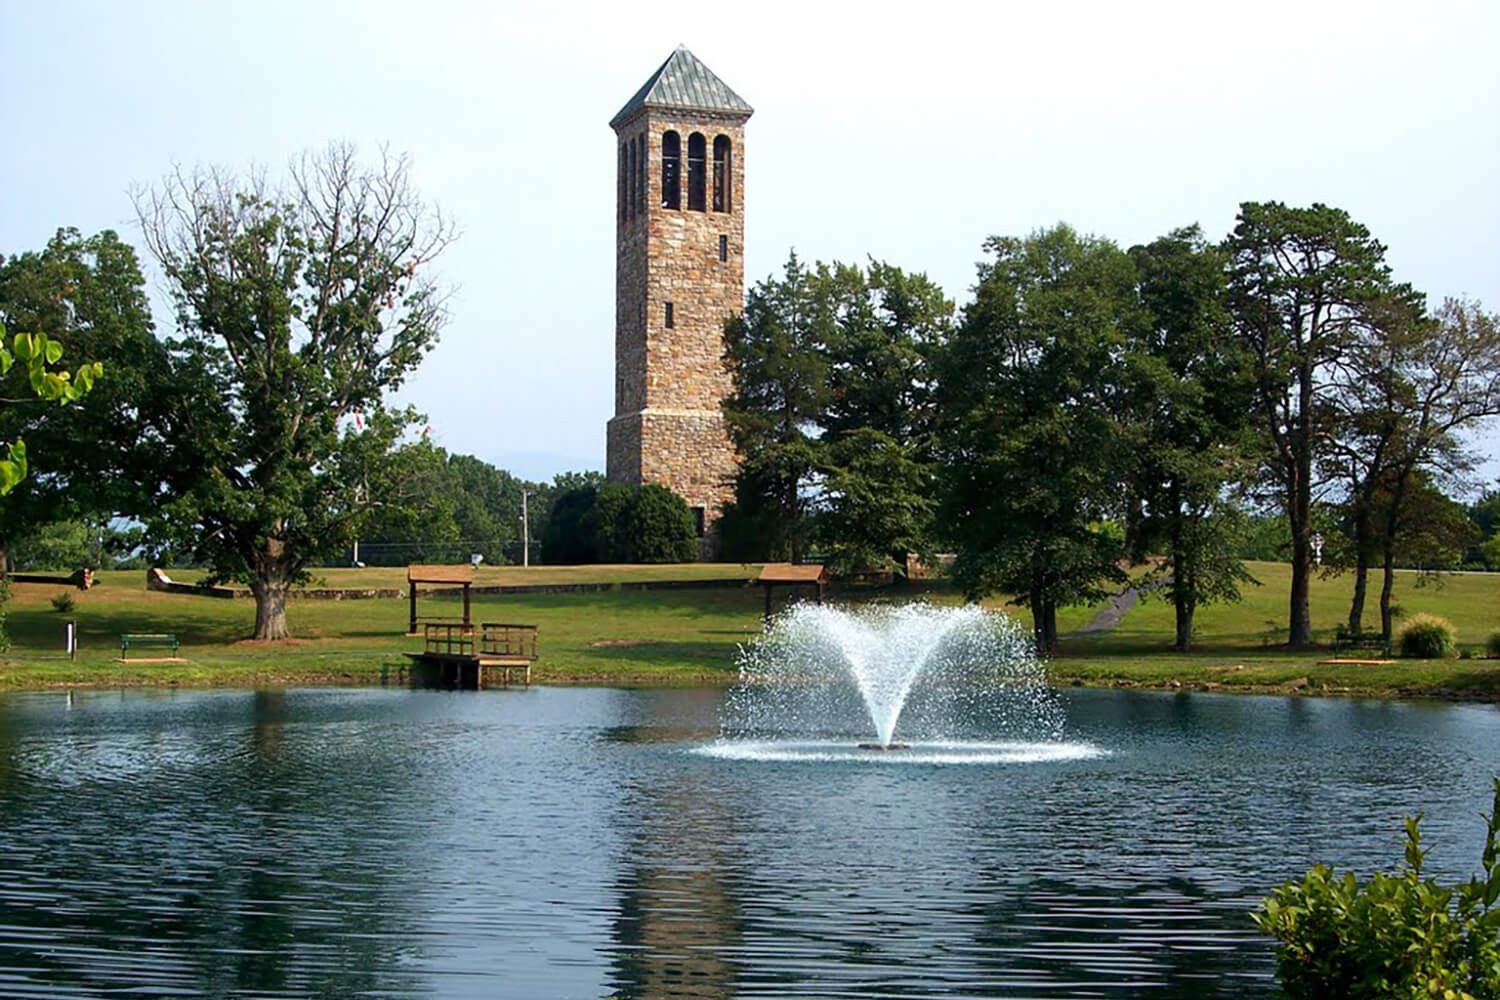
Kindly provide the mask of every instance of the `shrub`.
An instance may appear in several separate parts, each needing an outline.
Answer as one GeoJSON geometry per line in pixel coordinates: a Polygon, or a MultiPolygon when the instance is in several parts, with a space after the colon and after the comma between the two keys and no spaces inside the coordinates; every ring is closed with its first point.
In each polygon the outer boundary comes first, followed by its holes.
{"type": "Polygon", "coordinates": [[[683,499],[663,486],[650,484],[640,487],[612,484],[600,488],[586,487],[564,493],[555,501],[543,540],[543,554],[548,563],[592,563],[596,562],[653,563],[691,561],[697,557],[696,522],[683,499]]]}
{"type": "Polygon", "coordinates": [[[698,553],[696,522],[692,513],[684,500],[668,488],[648,483],[633,492],[624,522],[616,532],[619,554],[636,563],[665,563],[694,561],[698,553]]]}
{"type": "Polygon", "coordinates": [[[1453,653],[1455,645],[1453,625],[1446,619],[1431,614],[1418,614],[1408,620],[1401,632],[1400,649],[1403,657],[1430,659],[1447,657],[1453,653]]]}
{"type": "Polygon", "coordinates": [[[554,501],[542,540],[542,555],[547,564],[586,564],[600,561],[598,522],[596,509],[597,489],[590,485],[569,490],[559,495],[554,501]]]}
{"type": "Polygon", "coordinates": [[[65,591],[52,596],[50,602],[54,610],[60,613],[69,613],[73,611],[75,606],[74,596],[70,593],[65,591]]]}
{"type": "Polygon", "coordinates": [[[1500,782],[1497,778],[1482,859],[1483,874],[1450,888],[1421,877],[1426,852],[1420,847],[1420,817],[1406,819],[1405,871],[1397,875],[1378,873],[1361,886],[1350,873],[1337,878],[1329,867],[1318,864],[1300,880],[1281,885],[1252,916],[1260,930],[1277,940],[1277,967],[1282,986],[1290,1000],[1321,998],[1431,1000],[1438,998],[1485,1000],[1500,997],[1500,829],[1500,782]]]}
{"type": "Polygon", "coordinates": [[[1486,645],[1487,655],[1492,658],[1500,658],[1500,632],[1495,632],[1490,635],[1486,645]]]}

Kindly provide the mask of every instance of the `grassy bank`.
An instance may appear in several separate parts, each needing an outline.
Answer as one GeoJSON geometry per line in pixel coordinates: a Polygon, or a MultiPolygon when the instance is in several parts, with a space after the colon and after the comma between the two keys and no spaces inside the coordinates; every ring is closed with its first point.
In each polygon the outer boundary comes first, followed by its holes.
{"type": "MultiPolygon", "coordinates": [[[[254,620],[253,602],[146,591],[143,573],[101,573],[99,585],[89,592],[67,591],[60,585],[16,584],[8,611],[13,648],[0,662],[0,688],[19,689],[57,686],[367,684],[391,678],[420,643],[403,635],[408,609],[405,600],[292,601],[288,617],[297,640],[271,645],[245,641],[254,620]],[[121,632],[175,632],[183,642],[181,663],[119,663],[121,632]],[[71,663],[62,651],[64,622],[77,621],[81,638],[79,658],[71,663]],[[66,614],[52,610],[51,598],[71,592],[75,608],[66,614]]],[[[1190,654],[1171,653],[1172,608],[1157,599],[1138,604],[1111,633],[1069,638],[1050,668],[1057,683],[1201,689],[1424,695],[1493,699],[1500,696],[1500,660],[1400,661],[1388,666],[1318,665],[1323,654],[1291,654],[1275,646],[1283,637],[1289,569],[1282,564],[1252,565],[1263,586],[1248,588],[1244,603],[1200,611],[1198,649],[1190,654]]],[[[541,653],[535,676],[542,682],[690,684],[732,682],[737,647],[758,635],[763,598],[760,589],[749,586],[694,590],[610,590],[588,593],[479,595],[474,598],[474,620],[533,622],[541,628],[541,653]]],[[[1397,597],[1407,612],[1432,611],[1453,620],[1461,643],[1476,649],[1500,623],[1500,576],[1454,576],[1439,585],[1418,586],[1415,575],[1402,575],[1397,597]]],[[[712,564],[669,567],[481,567],[478,585],[752,578],[757,568],[712,564]]],[[[1348,579],[1315,580],[1312,617],[1328,639],[1347,609],[1348,579]]],[[[402,569],[320,570],[321,586],[363,588],[401,586],[402,569]]],[[[843,601],[925,599],[958,604],[958,594],[940,584],[908,589],[845,591],[843,601]]],[[[1059,616],[1062,631],[1082,629],[1098,609],[1079,606],[1059,616]]],[[[457,598],[423,598],[423,613],[458,615],[457,598]]],[[[1025,609],[1003,608],[1026,622],[1025,609]]]]}

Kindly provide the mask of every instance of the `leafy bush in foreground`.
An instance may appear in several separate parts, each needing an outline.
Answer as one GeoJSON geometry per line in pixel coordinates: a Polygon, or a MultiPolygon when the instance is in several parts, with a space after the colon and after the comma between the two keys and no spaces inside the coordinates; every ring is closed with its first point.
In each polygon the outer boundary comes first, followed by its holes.
{"type": "Polygon", "coordinates": [[[1489,636],[1486,647],[1488,656],[1492,658],[1500,658],[1500,632],[1495,632],[1489,636]]]}
{"type": "Polygon", "coordinates": [[[1337,878],[1328,866],[1317,865],[1301,879],[1279,887],[1252,916],[1260,930],[1278,940],[1278,976],[1290,1000],[1495,1000],[1500,996],[1500,860],[1497,856],[1500,809],[1500,782],[1497,778],[1482,859],[1483,873],[1453,888],[1421,876],[1426,851],[1420,846],[1420,817],[1406,819],[1406,870],[1397,876],[1378,873],[1362,886],[1350,873],[1337,878]]]}
{"type": "Polygon", "coordinates": [[[1430,659],[1444,658],[1453,654],[1455,646],[1454,626],[1446,619],[1428,614],[1419,614],[1412,617],[1401,630],[1400,647],[1402,657],[1430,659]]]}

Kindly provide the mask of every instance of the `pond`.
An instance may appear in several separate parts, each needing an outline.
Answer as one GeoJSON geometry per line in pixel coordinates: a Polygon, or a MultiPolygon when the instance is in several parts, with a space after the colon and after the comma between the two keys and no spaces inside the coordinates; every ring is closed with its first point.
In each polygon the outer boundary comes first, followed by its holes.
{"type": "Polygon", "coordinates": [[[817,759],[728,759],[701,751],[716,739],[723,691],[541,688],[464,694],[390,689],[25,694],[0,698],[0,995],[375,997],[1247,997],[1273,994],[1271,950],[1245,916],[1269,888],[1320,860],[1365,871],[1398,864],[1400,817],[1425,812],[1434,874],[1467,875],[1476,865],[1500,738],[1500,713],[1492,706],[1093,691],[1061,692],[1066,738],[1095,753],[1004,757],[966,764],[910,762],[885,753],[817,759]]]}

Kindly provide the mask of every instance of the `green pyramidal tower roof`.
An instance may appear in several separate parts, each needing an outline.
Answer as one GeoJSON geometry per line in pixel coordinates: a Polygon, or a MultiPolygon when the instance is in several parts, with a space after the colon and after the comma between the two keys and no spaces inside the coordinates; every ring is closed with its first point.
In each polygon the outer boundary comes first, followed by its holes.
{"type": "Polygon", "coordinates": [[[610,121],[613,128],[645,107],[652,107],[724,113],[748,116],[753,112],[752,107],[731,89],[684,46],[679,46],[610,121]]]}

